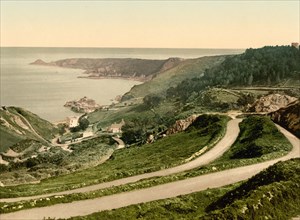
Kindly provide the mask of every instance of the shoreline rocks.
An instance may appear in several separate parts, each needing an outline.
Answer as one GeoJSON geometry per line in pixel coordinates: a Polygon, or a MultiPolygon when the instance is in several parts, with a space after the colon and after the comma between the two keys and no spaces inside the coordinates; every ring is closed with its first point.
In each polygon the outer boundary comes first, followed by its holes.
{"type": "Polygon", "coordinates": [[[85,97],[82,98],[78,100],[69,101],[65,103],[64,107],[68,107],[72,109],[71,110],[77,113],[89,113],[101,108],[101,106],[96,103],[95,100],[91,99],[90,99],[85,96],[85,97]]]}

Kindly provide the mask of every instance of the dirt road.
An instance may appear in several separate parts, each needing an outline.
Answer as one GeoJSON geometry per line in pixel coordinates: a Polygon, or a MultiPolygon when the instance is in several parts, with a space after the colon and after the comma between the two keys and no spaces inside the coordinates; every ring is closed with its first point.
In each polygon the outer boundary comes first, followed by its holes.
{"type": "Polygon", "coordinates": [[[125,145],[124,141],[119,138],[115,137],[111,137],[118,143],[118,145],[117,149],[121,149],[125,147],[125,145]]]}
{"type": "Polygon", "coordinates": [[[288,139],[292,143],[293,147],[292,151],[284,157],[261,163],[232,169],[209,174],[174,182],[169,183],[152,187],[99,198],[74,202],[66,204],[59,204],[47,207],[31,209],[2,215],[0,219],[43,219],[44,217],[61,218],[66,218],[74,216],[81,216],[90,214],[94,212],[119,208],[134,204],[146,202],[173,197],[187,194],[204,190],[208,188],[215,188],[241,181],[247,179],[273,164],[281,160],[282,161],[287,160],[291,158],[300,157],[300,144],[299,139],[281,127],[277,126],[279,129],[288,139]]]}
{"type": "Polygon", "coordinates": [[[62,192],[53,193],[41,195],[26,197],[10,198],[4,199],[0,199],[0,202],[14,202],[24,200],[43,198],[56,195],[70,194],[74,193],[87,192],[96,190],[106,188],[113,186],[117,186],[138,181],[143,179],[160,176],[166,176],[172,174],[177,173],[195,168],[200,166],[205,165],[213,161],[222,155],[226,151],[227,151],[237,138],[239,131],[239,123],[243,120],[239,119],[234,119],[229,121],[227,125],[226,132],[223,138],[210,150],[201,156],[196,159],[182,165],[171,168],[150,173],[143,174],[135,176],[125,178],[90,186],[62,192]]]}

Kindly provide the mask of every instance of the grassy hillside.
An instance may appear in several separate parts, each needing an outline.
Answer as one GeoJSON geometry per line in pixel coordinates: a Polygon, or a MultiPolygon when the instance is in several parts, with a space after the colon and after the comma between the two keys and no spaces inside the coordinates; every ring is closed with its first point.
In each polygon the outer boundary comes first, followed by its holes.
{"type": "MultiPolygon", "coordinates": [[[[218,160],[208,165],[200,167],[187,171],[174,174],[168,176],[149,178],[133,183],[107,188],[85,193],[77,193],[70,195],[66,195],[62,198],[58,198],[54,196],[50,197],[51,203],[54,204],[80,200],[97,198],[102,196],[149,187],[174,181],[181,180],[209,173],[247,165],[264,161],[282,156],[288,152],[290,148],[290,145],[284,137],[280,140],[278,140],[278,132],[273,124],[264,116],[261,121],[255,117],[250,119],[254,122],[250,123],[245,119],[246,123],[242,122],[241,126],[243,129],[243,134],[247,133],[248,134],[255,131],[265,133],[263,136],[256,136],[253,140],[253,142],[257,141],[262,142],[263,139],[270,140],[275,140],[274,145],[269,147],[271,152],[266,153],[259,157],[236,159],[229,158],[230,150],[222,157],[218,160]],[[254,130],[255,126],[252,124],[260,124],[265,126],[260,127],[260,130],[254,130]],[[267,130],[273,132],[265,132],[266,128],[268,128],[267,130]],[[266,124],[263,122],[266,121],[266,124]]],[[[219,118],[214,117],[209,120],[203,120],[207,117],[211,117],[208,114],[207,116],[201,117],[186,131],[189,132],[194,132],[196,128],[210,122],[212,126],[207,127],[212,134],[214,130],[217,131],[220,124],[212,123],[219,118]]],[[[19,209],[32,208],[31,204],[34,201],[12,203],[8,206],[4,203],[0,205],[0,211],[8,212],[14,210],[20,210],[16,207],[22,207],[19,209]]],[[[239,148],[248,147],[248,142],[240,142],[240,140],[244,139],[246,135],[240,135],[237,142],[239,143],[239,148]]],[[[39,200],[34,207],[48,206],[50,202],[44,199],[45,200],[39,200]]],[[[82,148],[84,148],[91,143],[82,144],[82,148]]],[[[204,210],[204,206],[199,210],[204,210]]],[[[25,189],[23,193],[27,193],[25,189]]],[[[20,191],[20,195],[24,195],[20,191]]],[[[85,171],[90,172],[90,169],[85,171]]],[[[195,215],[192,212],[191,215],[195,215]]]]}
{"type": "Polygon", "coordinates": [[[20,134],[13,132],[10,131],[5,127],[1,125],[0,126],[0,152],[6,152],[9,147],[21,141],[22,140],[24,140],[24,136],[23,136],[20,134]]]}
{"type": "MultiPolygon", "coordinates": [[[[297,75],[300,71],[299,60],[300,53],[297,49],[287,46],[280,47],[266,47],[258,49],[250,49],[241,55],[206,57],[182,61],[179,65],[158,75],[151,80],[140,85],[134,87],[122,97],[123,102],[110,108],[114,110],[97,111],[88,115],[88,118],[91,123],[98,123],[98,126],[102,128],[122,119],[130,121],[137,117],[154,117],[150,107],[143,108],[143,99],[149,95],[156,96],[161,100],[159,104],[155,106],[155,110],[161,118],[172,116],[173,118],[178,119],[190,114],[199,113],[210,111],[217,111],[222,112],[234,109],[239,110],[245,110],[248,104],[252,104],[256,98],[269,92],[268,88],[254,88],[253,85],[278,86],[283,86],[285,81],[290,81],[297,82],[297,75]],[[233,89],[239,86],[239,90],[233,89]]],[[[287,93],[295,90],[286,88],[280,92],[287,93]]],[[[271,90],[276,91],[277,86],[271,90]]],[[[170,125],[163,122],[166,127],[170,125]]]]}
{"type": "Polygon", "coordinates": [[[208,116],[202,116],[184,132],[172,135],[159,140],[152,144],[127,148],[121,150],[115,151],[109,160],[102,164],[95,167],[76,172],[68,175],[64,175],[46,179],[35,185],[22,185],[10,187],[2,187],[0,190],[0,197],[14,197],[24,195],[31,195],[63,190],[80,187],[84,185],[89,185],[135,175],[163,169],[181,164],[186,159],[206,146],[211,144],[219,137],[223,135],[226,127],[227,117],[214,115],[208,116]]]}
{"type": "Polygon", "coordinates": [[[207,211],[213,211],[203,219],[258,219],[262,217],[269,219],[287,219],[300,213],[300,193],[299,189],[300,179],[300,159],[298,158],[284,162],[280,162],[272,166],[253,177],[238,187],[230,191],[207,207],[207,211]]]}
{"type": "Polygon", "coordinates": [[[119,220],[140,219],[203,219],[207,220],[216,219],[220,220],[227,219],[243,219],[247,220],[258,219],[289,219],[300,214],[300,195],[299,190],[300,179],[299,172],[300,159],[293,159],[291,160],[277,163],[246,181],[240,184],[236,184],[216,189],[209,189],[204,191],[162,200],[150,202],[102,212],[94,213],[90,215],[70,218],[72,220],[77,220],[82,219],[86,220],[103,219],[121,219],[119,220]]]}
{"type": "Polygon", "coordinates": [[[58,132],[57,128],[54,125],[47,121],[41,118],[37,115],[29,111],[27,111],[21,108],[15,107],[8,107],[7,109],[12,113],[18,116],[19,115],[23,116],[30,124],[37,133],[44,138],[48,140],[51,140],[58,132]]]}
{"type": "Polygon", "coordinates": [[[174,87],[182,81],[189,78],[199,77],[204,74],[205,70],[209,68],[213,67],[219,64],[225,60],[225,56],[213,56],[209,57],[205,57],[194,59],[188,59],[183,61],[177,66],[158,75],[151,80],[140,85],[135,86],[127,93],[123,96],[122,100],[124,101],[131,98],[143,97],[149,94],[155,93],[156,94],[164,94],[169,87],[174,87]]]}
{"type": "Polygon", "coordinates": [[[251,116],[243,120],[243,121],[240,125],[240,133],[237,140],[231,148],[223,155],[223,159],[227,158],[234,159],[242,159],[262,157],[263,155],[267,155],[274,152],[287,151],[291,150],[291,145],[281,132],[277,129],[273,122],[267,117],[261,116],[251,116]]]}
{"type": "Polygon", "coordinates": [[[300,65],[300,51],[295,48],[288,46],[283,46],[279,47],[265,47],[257,49],[247,49],[245,53],[238,55],[228,57],[219,65],[206,70],[204,76],[182,81],[177,87],[168,89],[167,93],[169,98],[177,97],[183,102],[187,102],[188,98],[193,94],[199,96],[203,90],[204,90],[208,87],[214,87],[218,86],[221,87],[244,86],[279,86],[284,85],[285,82],[290,80],[294,81],[294,85],[297,81],[299,87],[300,83],[299,79],[300,65]]]}
{"type": "Polygon", "coordinates": [[[57,132],[58,131],[56,127],[47,121],[42,119],[36,115],[32,113],[21,108],[13,107],[6,107],[5,110],[3,109],[0,110],[0,137],[1,135],[0,145],[1,147],[0,152],[6,151],[9,147],[17,143],[22,140],[27,139],[32,139],[36,140],[43,141],[40,136],[45,139],[49,140],[54,137],[57,132]]]}

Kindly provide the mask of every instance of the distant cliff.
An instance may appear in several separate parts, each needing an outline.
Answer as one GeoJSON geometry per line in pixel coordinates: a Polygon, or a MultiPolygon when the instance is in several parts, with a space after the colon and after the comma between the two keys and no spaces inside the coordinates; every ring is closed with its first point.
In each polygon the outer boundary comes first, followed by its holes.
{"type": "Polygon", "coordinates": [[[134,79],[138,80],[145,81],[149,80],[160,73],[172,68],[178,65],[183,59],[177,58],[171,58],[164,60],[157,60],[137,59],[123,58],[125,59],[117,58],[91,59],[90,58],[74,58],[70,59],[65,59],[47,63],[40,59],[30,64],[35,65],[40,65],[55,66],[69,68],[79,69],[83,69],[89,78],[100,78],[104,77],[115,78],[119,78],[134,79]]]}

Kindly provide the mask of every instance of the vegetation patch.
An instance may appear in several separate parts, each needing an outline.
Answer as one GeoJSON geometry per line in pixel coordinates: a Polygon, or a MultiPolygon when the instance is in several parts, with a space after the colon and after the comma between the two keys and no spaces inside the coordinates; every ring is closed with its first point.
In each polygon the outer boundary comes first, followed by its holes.
{"type": "Polygon", "coordinates": [[[18,114],[22,116],[28,120],[30,124],[36,132],[44,138],[48,140],[50,140],[55,137],[53,136],[58,133],[58,130],[54,125],[47,121],[32,113],[21,108],[14,107],[10,107],[7,109],[12,112],[18,115],[18,114]]]}
{"type": "Polygon", "coordinates": [[[287,152],[291,150],[292,146],[284,136],[277,128],[274,124],[269,117],[261,116],[251,116],[244,119],[240,124],[240,133],[238,138],[232,147],[224,154],[222,158],[223,160],[227,158],[234,159],[257,158],[271,153],[278,152],[287,152]]]}
{"type": "Polygon", "coordinates": [[[211,212],[204,219],[257,219],[263,216],[268,219],[288,219],[291,217],[300,213],[300,194],[299,190],[300,180],[300,159],[298,158],[283,162],[279,162],[263,171],[258,174],[236,188],[228,192],[217,200],[209,205],[205,210],[211,212]]]}

